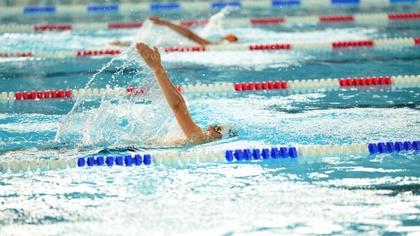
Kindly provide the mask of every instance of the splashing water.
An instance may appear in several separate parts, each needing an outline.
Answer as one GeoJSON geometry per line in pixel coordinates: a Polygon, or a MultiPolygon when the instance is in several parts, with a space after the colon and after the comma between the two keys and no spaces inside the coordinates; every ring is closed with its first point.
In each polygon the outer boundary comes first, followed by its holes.
{"type": "Polygon", "coordinates": [[[226,35],[226,33],[223,27],[223,21],[224,17],[228,15],[231,11],[236,9],[237,8],[230,6],[228,6],[224,8],[219,12],[210,17],[208,22],[204,28],[200,33],[200,36],[204,38],[214,39],[218,39],[222,36],[226,35]]]}
{"type": "MultiPolygon", "coordinates": [[[[135,38],[134,42],[143,42],[148,45],[165,46],[170,46],[179,45],[179,46],[196,44],[194,42],[187,38],[179,34],[173,30],[165,26],[157,25],[147,19],[143,24],[140,30],[135,38]]],[[[224,17],[228,15],[231,11],[236,9],[235,7],[229,6],[224,8],[219,12],[210,17],[208,22],[204,28],[198,33],[201,37],[209,39],[218,39],[222,36],[227,35],[223,27],[223,21],[224,17]]]]}
{"type": "MultiPolygon", "coordinates": [[[[96,88],[98,78],[102,79],[107,77],[106,71],[114,71],[107,83],[107,88],[114,88],[119,87],[123,84],[128,87],[137,87],[140,94],[130,95],[123,93],[111,98],[103,96],[98,99],[85,96],[78,97],[72,109],[62,120],[57,131],[55,142],[70,144],[74,146],[91,147],[149,146],[151,140],[166,140],[181,136],[182,133],[174,118],[154,77],[148,69],[144,70],[145,65],[133,45],[137,42],[143,42],[149,45],[184,44],[190,43],[186,39],[167,27],[156,26],[150,20],[146,20],[132,45],[119,55],[113,59],[90,78],[84,89],[85,90],[96,88]]],[[[203,30],[202,35],[207,36],[224,34],[222,19],[233,9],[225,8],[210,18],[209,22],[203,30]]]]}
{"type": "Polygon", "coordinates": [[[143,24],[136,37],[135,38],[134,43],[138,42],[142,42],[150,46],[154,45],[163,47],[167,46],[182,45],[190,45],[194,43],[185,37],[179,34],[173,30],[165,26],[156,25],[148,19],[143,23],[143,24]]]}
{"type": "Polygon", "coordinates": [[[118,56],[113,59],[90,78],[84,89],[85,90],[95,88],[97,79],[106,77],[106,70],[115,71],[107,83],[108,88],[120,87],[122,83],[126,87],[136,87],[138,92],[133,94],[121,93],[112,98],[104,96],[97,98],[84,96],[78,97],[71,111],[63,118],[56,135],[55,141],[81,147],[105,147],[144,146],[150,139],[162,139],[169,134],[174,136],[178,135],[179,129],[174,121],[173,116],[154,77],[147,68],[138,54],[134,46],[131,46],[118,56]]]}

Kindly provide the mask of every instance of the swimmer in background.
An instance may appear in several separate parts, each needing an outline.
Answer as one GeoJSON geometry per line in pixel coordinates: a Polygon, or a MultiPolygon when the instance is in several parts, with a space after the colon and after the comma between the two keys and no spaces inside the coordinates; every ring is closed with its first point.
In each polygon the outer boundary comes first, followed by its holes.
{"type": "Polygon", "coordinates": [[[228,137],[232,137],[237,135],[237,131],[229,125],[224,125],[208,126],[207,130],[204,130],[193,121],[190,115],[184,99],[180,92],[178,90],[173,84],[169,78],[164,68],[161,63],[161,57],[156,45],[152,48],[140,42],[135,45],[138,52],[145,62],[152,70],[165,97],[169,106],[173,112],[178,123],[186,138],[182,143],[203,143],[228,137]]]}
{"type": "MultiPolygon", "coordinates": [[[[199,44],[200,45],[204,45],[219,44],[226,41],[230,43],[232,43],[238,41],[238,37],[232,34],[228,34],[224,37],[222,37],[218,40],[211,41],[203,38],[199,36],[193,32],[189,29],[180,25],[178,25],[174,24],[169,21],[160,18],[154,17],[147,18],[155,24],[163,26],[166,26],[181,35],[199,44]]],[[[111,45],[118,46],[130,46],[131,42],[121,41],[118,40],[113,42],[112,41],[111,45]]]]}

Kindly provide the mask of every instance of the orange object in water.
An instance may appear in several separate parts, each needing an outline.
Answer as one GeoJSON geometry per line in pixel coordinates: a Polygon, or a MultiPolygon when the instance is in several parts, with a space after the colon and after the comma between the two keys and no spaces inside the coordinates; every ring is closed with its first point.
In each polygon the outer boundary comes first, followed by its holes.
{"type": "Polygon", "coordinates": [[[228,34],[227,36],[226,34],[226,40],[230,42],[236,42],[238,40],[238,36],[237,38],[236,36],[232,34],[228,34]]]}

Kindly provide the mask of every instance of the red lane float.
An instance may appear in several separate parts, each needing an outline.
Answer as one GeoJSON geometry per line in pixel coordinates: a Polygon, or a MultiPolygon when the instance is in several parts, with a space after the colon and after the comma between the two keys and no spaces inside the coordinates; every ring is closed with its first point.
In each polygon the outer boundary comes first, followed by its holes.
{"type": "Polygon", "coordinates": [[[108,26],[109,29],[115,29],[132,28],[139,28],[144,24],[141,22],[123,22],[121,23],[109,23],[108,26]]]}
{"type": "Polygon", "coordinates": [[[389,19],[392,20],[402,20],[413,19],[420,18],[420,13],[389,13],[388,16],[389,19]]]}
{"type": "Polygon", "coordinates": [[[187,46],[183,47],[173,47],[165,48],[165,52],[193,52],[202,51],[206,51],[206,46],[187,46]]]}
{"type": "Polygon", "coordinates": [[[70,98],[72,95],[70,90],[69,89],[65,90],[61,89],[57,91],[55,90],[48,91],[50,90],[41,91],[37,91],[37,92],[33,90],[29,92],[27,91],[22,91],[24,92],[17,91],[15,94],[15,99],[18,100],[40,99],[60,98],[70,98]]]}
{"type": "Polygon", "coordinates": [[[34,28],[35,31],[44,31],[59,30],[61,31],[66,30],[70,30],[72,29],[72,25],[68,24],[61,24],[57,25],[35,25],[34,28]]]}
{"type": "Polygon", "coordinates": [[[180,25],[188,27],[199,26],[203,26],[207,24],[208,22],[208,20],[191,20],[187,21],[182,21],[181,20],[180,25]]]}
{"type": "Polygon", "coordinates": [[[392,83],[391,77],[387,76],[384,77],[380,76],[379,77],[375,77],[357,78],[343,78],[339,79],[339,83],[341,87],[354,86],[361,86],[380,85],[391,85],[392,83]]]}
{"type": "Polygon", "coordinates": [[[15,53],[0,53],[0,57],[33,57],[33,54],[30,52],[19,52],[15,53]]]}
{"type": "Polygon", "coordinates": [[[345,41],[333,42],[332,44],[333,48],[348,47],[373,47],[374,45],[374,41],[372,40],[363,40],[359,41],[345,41]]]}
{"type": "Polygon", "coordinates": [[[51,98],[51,92],[49,91],[44,91],[44,95],[43,93],[44,97],[43,98],[47,99],[51,98]]]}
{"type": "Polygon", "coordinates": [[[319,21],[322,22],[339,22],[350,21],[354,21],[354,17],[351,15],[346,15],[342,16],[323,16],[319,17],[319,21]]]}
{"type": "Polygon", "coordinates": [[[291,49],[291,45],[289,44],[261,44],[257,45],[249,45],[249,47],[248,47],[250,51],[261,50],[287,50],[291,49]]]}
{"type": "Polygon", "coordinates": [[[133,95],[137,95],[144,94],[146,91],[146,89],[142,88],[132,87],[128,87],[127,89],[126,87],[126,92],[129,94],[133,95]]]}
{"type": "Polygon", "coordinates": [[[263,24],[275,24],[284,23],[286,21],[285,18],[253,18],[255,19],[250,19],[250,23],[254,25],[263,24]]]}
{"type": "Polygon", "coordinates": [[[264,81],[262,82],[250,82],[246,83],[246,82],[239,83],[235,83],[234,86],[235,91],[245,91],[260,90],[264,90],[283,89],[287,89],[287,82],[285,81],[273,81],[275,82],[270,81],[266,82],[264,81]]]}
{"type": "Polygon", "coordinates": [[[121,51],[117,49],[105,49],[103,50],[83,50],[77,51],[77,55],[78,57],[85,56],[110,55],[117,55],[121,53],[121,51]]]}

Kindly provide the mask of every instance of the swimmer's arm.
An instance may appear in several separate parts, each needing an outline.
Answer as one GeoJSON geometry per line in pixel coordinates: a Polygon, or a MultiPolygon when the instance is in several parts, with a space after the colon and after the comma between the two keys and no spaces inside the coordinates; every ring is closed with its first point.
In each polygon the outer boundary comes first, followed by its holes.
{"type": "Polygon", "coordinates": [[[201,140],[204,138],[208,138],[203,136],[204,135],[203,131],[199,126],[195,124],[190,115],[184,99],[181,94],[173,84],[168,77],[163,67],[164,66],[159,65],[152,69],[159,84],[169,105],[172,110],[179,125],[185,135],[189,139],[197,140],[201,140]]]}
{"type": "Polygon", "coordinates": [[[202,38],[187,28],[184,27],[179,25],[174,24],[169,21],[168,21],[154,17],[150,17],[149,19],[156,24],[161,25],[167,26],[168,27],[180,34],[201,45],[208,45],[213,43],[209,41],[203,38],[202,38]]]}
{"type": "Polygon", "coordinates": [[[172,110],[179,125],[186,137],[191,140],[198,141],[204,141],[208,139],[208,137],[204,131],[199,126],[195,124],[190,115],[184,99],[181,94],[173,84],[167,75],[167,74],[161,63],[160,55],[158,50],[155,46],[153,49],[142,43],[137,43],[136,47],[139,53],[143,58],[146,63],[152,70],[166,99],[168,104],[172,110]]]}

